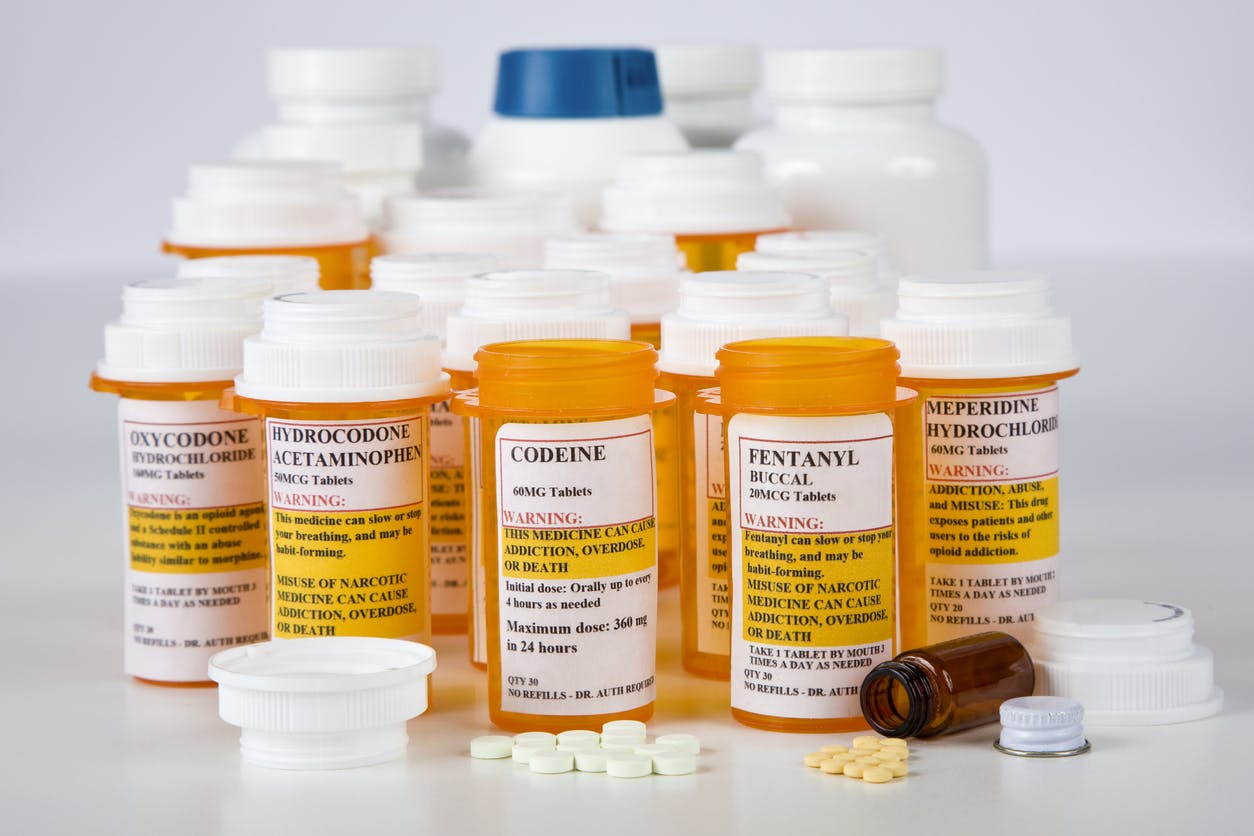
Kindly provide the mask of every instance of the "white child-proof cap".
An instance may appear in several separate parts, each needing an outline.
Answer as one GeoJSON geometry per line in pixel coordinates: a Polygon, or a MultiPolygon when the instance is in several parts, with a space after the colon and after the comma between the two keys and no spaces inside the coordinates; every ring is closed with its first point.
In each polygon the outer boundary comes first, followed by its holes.
{"type": "Polygon", "coordinates": [[[430,94],[436,90],[438,83],[438,58],[435,49],[424,47],[359,47],[337,48],[320,47],[316,48],[274,48],[267,53],[267,70],[269,93],[276,98],[371,97],[393,97],[430,94]]]}
{"type": "Polygon", "coordinates": [[[604,191],[602,228],[609,231],[666,233],[680,235],[730,234],[778,230],[788,226],[789,219],[780,196],[767,180],[763,158],[755,152],[712,149],[697,149],[680,152],[638,154],[627,157],[620,165],[616,181],[604,191]]]}
{"type": "Polygon", "coordinates": [[[589,232],[566,237],[549,239],[545,246],[545,268],[594,270],[609,275],[612,306],[627,311],[633,323],[656,323],[664,313],[674,310],[678,303],[678,288],[681,277],[689,272],[683,267],[684,257],[670,234],[589,232]]]}
{"type": "Polygon", "coordinates": [[[1061,757],[1081,754],[1089,750],[1090,746],[1083,733],[1084,707],[1074,700],[1059,697],[1039,696],[1012,698],[1002,703],[999,710],[1002,727],[996,748],[1007,754],[1031,757],[1061,757]]]}
{"type": "Polygon", "coordinates": [[[418,295],[421,301],[424,331],[437,335],[443,343],[447,330],[447,317],[462,306],[465,295],[465,280],[472,275],[501,270],[505,265],[501,257],[488,253],[439,252],[407,255],[387,255],[374,257],[371,262],[371,285],[374,290],[404,292],[418,295]]]}
{"type": "Polygon", "coordinates": [[[262,302],[272,293],[272,283],[259,279],[227,278],[177,278],[133,282],[122,289],[122,316],[105,327],[105,357],[97,364],[97,375],[108,380],[143,382],[202,382],[231,380],[243,366],[243,341],[261,329],[262,302]]]}
{"type": "Polygon", "coordinates": [[[885,240],[881,234],[855,230],[805,230],[801,231],[774,233],[758,236],[755,243],[755,251],[765,254],[792,257],[820,257],[835,252],[863,252],[871,255],[876,265],[876,277],[879,283],[895,288],[898,277],[893,267],[887,261],[885,240]]]}
{"type": "Polygon", "coordinates": [[[665,372],[702,377],[713,377],[718,364],[715,355],[721,346],[734,341],[760,338],[798,336],[843,336],[849,332],[846,317],[832,312],[830,286],[827,279],[813,274],[776,272],[714,271],[695,274],[681,281],[679,309],[662,318],[658,369],[665,372]]]}
{"type": "Polygon", "coordinates": [[[1193,643],[1194,621],[1189,610],[1172,604],[1131,600],[1088,599],[1057,603],[1038,610],[1034,620],[1033,657],[1036,664],[1038,692],[1080,700],[1085,706],[1089,721],[1098,725],[1149,725],[1190,721],[1213,715],[1222,707],[1223,693],[1214,683],[1214,660],[1211,650],[1193,643]]]}
{"type": "Polygon", "coordinates": [[[236,378],[235,389],[240,396],[264,400],[305,403],[365,402],[403,400],[447,393],[449,377],[441,371],[439,339],[422,330],[420,301],[412,294],[365,290],[338,290],[282,295],[265,301],[261,333],[245,341],[242,373],[236,378]]]}
{"type": "Polygon", "coordinates": [[[340,166],[329,162],[238,161],[190,166],[187,194],[174,201],[172,226],[166,240],[175,245],[212,248],[269,248],[360,243],[369,237],[358,199],[344,187],[340,166]]]}
{"type": "Polygon", "coordinates": [[[630,317],[612,306],[609,276],[593,271],[567,270],[514,270],[477,275],[466,280],[466,296],[461,310],[449,316],[445,358],[447,368],[472,372],[475,368],[474,354],[481,346],[497,342],[534,339],[630,339],[630,317]]]}
{"type": "Polygon", "coordinates": [[[499,254],[513,270],[539,268],[543,263],[545,239],[571,234],[580,230],[569,196],[553,191],[504,191],[464,188],[449,188],[389,199],[386,205],[385,220],[380,238],[384,251],[390,254],[406,254],[437,251],[486,251],[499,254]]]}
{"type": "Polygon", "coordinates": [[[241,728],[240,745],[242,759],[264,767],[299,770],[345,769],[403,758],[408,740],[405,722],[423,713],[428,706],[427,677],[436,667],[436,651],[425,645],[401,640],[358,637],[337,637],[269,641],[223,651],[210,658],[208,676],[218,684],[219,714],[224,721],[241,728]]]}
{"type": "Polygon", "coordinates": [[[757,47],[743,44],[662,44],[654,47],[660,82],[665,99],[720,95],[751,94],[757,87],[759,76],[759,56],[757,47]]]}
{"type": "Polygon", "coordinates": [[[272,284],[272,295],[318,290],[321,267],[314,257],[289,255],[243,255],[187,259],[179,262],[176,272],[178,278],[207,278],[254,279],[267,281],[272,284]]]}
{"type": "Polygon", "coordinates": [[[1059,373],[1074,370],[1078,364],[1072,349],[1070,319],[1053,315],[1048,299],[1049,283],[1043,275],[989,271],[929,274],[902,278],[898,288],[898,309],[896,315],[881,322],[881,336],[896,343],[901,353],[901,376],[911,378],[957,379],[1013,377],[1059,373]]]}
{"type": "Polygon", "coordinates": [[[849,333],[855,336],[879,337],[880,320],[892,313],[895,302],[894,294],[876,282],[876,266],[871,254],[857,251],[831,251],[804,255],[779,255],[760,252],[744,252],[737,257],[737,270],[763,271],[807,272],[823,276],[829,280],[831,287],[831,303],[834,311],[845,316],[849,323],[849,333]]]}
{"type": "Polygon", "coordinates": [[[931,48],[885,48],[881,49],[788,49],[767,51],[764,64],[764,85],[769,99],[776,104],[882,104],[923,102],[936,98],[944,88],[944,54],[942,50],[931,48]]]}

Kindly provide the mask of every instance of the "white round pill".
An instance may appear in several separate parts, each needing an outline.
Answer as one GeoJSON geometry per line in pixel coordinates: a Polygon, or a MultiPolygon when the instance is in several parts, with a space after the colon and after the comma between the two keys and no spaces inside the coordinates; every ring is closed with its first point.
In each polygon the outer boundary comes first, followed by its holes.
{"type": "Polygon", "coordinates": [[[581,751],[594,751],[599,750],[599,746],[595,743],[577,741],[575,742],[559,742],[555,751],[573,753],[581,751]]]}
{"type": "Polygon", "coordinates": [[[700,753],[700,743],[698,737],[694,735],[686,733],[675,733],[658,736],[654,743],[672,746],[678,750],[687,754],[696,755],[700,753]]]}
{"type": "Polygon", "coordinates": [[[622,736],[629,737],[638,742],[643,742],[647,737],[647,727],[644,722],[633,720],[615,720],[604,723],[601,730],[602,736],[622,736]]]}
{"type": "Polygon", "coordinates": [[[587,749],[574,752],[574,759],[575,767],[579,772],[600,773],[606,772],[609,754],[601,750],[595,749],[587,749]]]}
{"type": "Polygon", "coordinates": [[[559,774],[572,771],[574,767],[574,756],[568,752],[537,752],[532,754],[529,763],[530,772],[542,774],[559,774]]]}
{"type": "Polygon", "coordinates": [[[633,739],[625,737],[607,737],[602,734],[601,739],[601,747],[608,752],[635,752],[637,746],[641,746],[644,741],[637,741],[633,739]]]}
{"type": "Polygon", "coordinates": [[[513,744],[511,755],[514,762],[522,764],[528,764],[532,756],[538,754],[544,754],[556,752],[553,748],[548,746],[532,744],[513,744]]]}
{"type": "Polygon", "coordinates": [[[546,732],[534,731],[517,734],[512,738],[515,745],[531,745],[542,744],[547,745],[552,748],[556,746],[556,735],[546,732]]]}
{"type": "Polygon", "coordinates": [[[647,756],[631,754],[614,754],[607,757],[606,764],[606,772],[610,777],[627,778],[643,777],[652,774],[652,758],[647,756]]]}
{"type": "Polygon", "coordinates": [[[569,730],[556,734],[556,741],[557,745],[568,744],[589,744],[593,746],[599,745],[601,735],[595,731],[585,730],[569,730]]]}
{"type": "Polygon", "coordinates": [[[697,765],[697,756],[688,753],[673,751],[673,752],[655,755],[652,759],[654,773],[660,775],[685,775],[695,773],[697,765]]]}
{"type": "Polygon", "coordinates": [[[634,753],[651,757],[660,754],[667,754],[679,752],[678,748],[661,743],[656,743],[640,744],[634,747],[634,753]]]}
{"type": "Polygon", "coordinates": [[[471,758],[488,759],[501,759],[511,757],[513,744],[512,738],[502,735],[487,735],[474,738],[470,741],[470,754],[471,758]]]}

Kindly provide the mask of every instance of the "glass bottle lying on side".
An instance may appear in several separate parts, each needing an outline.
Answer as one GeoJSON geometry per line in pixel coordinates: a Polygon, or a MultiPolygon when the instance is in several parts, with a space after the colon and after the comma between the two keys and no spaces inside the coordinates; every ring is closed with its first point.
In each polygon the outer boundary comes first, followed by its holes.
{"type": "Polygon", "coordinates": [[[860,699],[865,719],[877,732],[892,737],[930,737],[962,730],[998,720],[1000,704],[1008,699],[1033,694],[1035,673],[1031,658],[1022,644],[1007,633],[985,632],[905,652],[871,670],[862,683],[860,699]]]}

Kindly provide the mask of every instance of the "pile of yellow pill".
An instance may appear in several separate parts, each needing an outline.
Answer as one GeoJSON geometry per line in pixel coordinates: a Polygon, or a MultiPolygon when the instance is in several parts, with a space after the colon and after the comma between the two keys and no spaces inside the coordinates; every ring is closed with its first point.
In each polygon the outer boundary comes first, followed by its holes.
{"type": "Polygon", "coordinates": [[[805,755],[804,762],[807,767],[816,768],[825,774],[840,775],[875,784],[885,783],[908,774],[909,749],[905,740],[864,735],[853,738],[848,746],[837,744],[825,745],[818,751],[805,755]]]}

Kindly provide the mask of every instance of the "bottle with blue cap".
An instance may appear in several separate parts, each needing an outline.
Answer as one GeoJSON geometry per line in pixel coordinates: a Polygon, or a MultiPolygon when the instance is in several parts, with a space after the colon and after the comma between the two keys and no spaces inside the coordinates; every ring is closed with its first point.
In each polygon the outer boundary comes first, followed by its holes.
{"type": "Polygon", "coordinates": [[[684,150],[688,145],[679,129],[665,116],[654,53],[642,48],[524,48],[504,51],[499,58],[494,113],[472,147],[468,172],[473,185],[501,188],[557,188],[571,194],[580,220],[591,226],[599,217],[601,190],[614,178],[620,160],[635,152],[684,150]]]}

